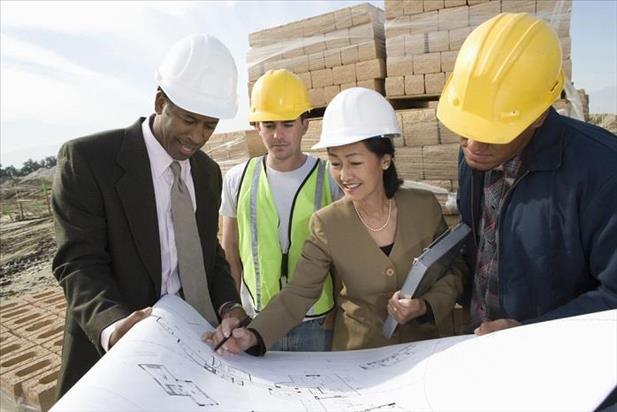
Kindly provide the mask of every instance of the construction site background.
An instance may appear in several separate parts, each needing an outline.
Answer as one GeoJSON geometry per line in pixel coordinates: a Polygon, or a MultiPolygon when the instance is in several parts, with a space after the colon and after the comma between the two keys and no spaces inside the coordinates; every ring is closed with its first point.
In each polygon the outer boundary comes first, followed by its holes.
{"type": "MultiPolygon", "coordinates": [[[[458,220],[456,209],[458,138],[444,127],[435,116],[437,100],[465,36],[482,22],[503,11],[526,12],[547,20],[559,35],[563,51],[563,70],[571,80],[570,25],[572,0],[386,0],[383,11],[367,3],[249,34],[250,49],[247,55],[249,81],[248,88],[267,70],[285,68],[297,73],[306,83],[313,106],[309,130],[301,143],[304,151],[325,159],[327,152],[310,150],[319,138],[324,107],[340,91],[354,86],[368,87],[385,95],[393,105],[402,128],[402,138],[395,139],[397,168],[407,185],[422,187],[435,192],[448,223],[453,226],[458,220]]],[[[0,184],[0,366],[1,410],[47,410],[52,405],[60,360],[66,302],[51,272],[51,261],[56,249],[49,203],[54,168],[39,170],[23,178],[3,178],[0,184]]],[[[251,157],[265,154],[265,149],[255,129],[214,134],[202,150],[218,162],[223,172],[251,157]]],[[[564,93],[553,106],[562,114],[593,123],[617,133],[616,114],[589,114],[589,97],[568,80],[564,93]]],[[[443,334],[460,333],[456,326],[460,319],[452,319],[452,325],[443,334]]]]}

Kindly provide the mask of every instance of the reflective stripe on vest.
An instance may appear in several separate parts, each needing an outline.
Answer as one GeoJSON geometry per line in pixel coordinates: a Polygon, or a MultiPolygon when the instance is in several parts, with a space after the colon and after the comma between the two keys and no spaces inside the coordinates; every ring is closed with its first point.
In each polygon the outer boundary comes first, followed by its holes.
{"type": "MultiPolygon", "coordinates": [[[[240,256],[243,266],[243,282],[250,295],[254,309],[258,312],[285,286],[288,277],[291,278],[309,232],[309,220],[312,213],[323,205],[331,204],[332,198],[329,181],[325,174],[326,165],[324,161],[318,160],[298,189],[292,203],[288,229],[289,245],[288,253],[282,253],[278,232],[279,218],[265,170],[265,157],[249,159],[240,185],[237,204],[237,218],[240,256]]],[[[319,298],[307,313],[307,317],[320,316],[331,310],[334,306],[332,277],[328,274],[319,298]]]]}

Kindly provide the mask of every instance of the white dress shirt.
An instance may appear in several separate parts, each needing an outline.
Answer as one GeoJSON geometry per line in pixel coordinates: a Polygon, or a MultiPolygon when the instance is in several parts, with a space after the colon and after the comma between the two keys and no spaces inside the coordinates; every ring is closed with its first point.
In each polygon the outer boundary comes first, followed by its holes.
{"type": "MultiPolygon", "coordinates": [[[[150,163],[151,174],[154,188],[160,244],[161,266],[161,296],[168,294],[177,294],[181,288],[181,284],[178,272],[178,262],[174,230],[171,213],[170,194],[173,183],[173,173],[170,166],[174,160],[161,145],[153,134],[149,124],[149,118],[142,123],[142,130],[150,163]]],[[[194,210],[196,209],[195,190],[191,172],[191,166],[188,160],[178,161],[181,167],[181,176],[189,191],[194,210]]],[[[111,336],[120,320],[105,328],[100,335],[101,344],[106,352],[109,348],[109,341],[111,336]]]]}

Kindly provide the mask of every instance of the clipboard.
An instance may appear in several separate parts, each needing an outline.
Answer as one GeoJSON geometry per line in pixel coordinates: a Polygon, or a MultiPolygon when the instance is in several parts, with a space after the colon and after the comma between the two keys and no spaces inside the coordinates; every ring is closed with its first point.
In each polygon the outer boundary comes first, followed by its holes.
{"type": "MultiPolygon", "coordinates": [[[[427,247],[420,256],[414,259],[413,263],[401,288],[400,296],[406,298],[412,298],[419,297],[426,293],[436,281],[443,277],[461,248],[463,243],[472,230],[465,223],[460,223],[452,229],[446,230],[427,247]]],[[[385,321],[383,326],[382,333],[389,340],[396,328],[398,323],[390,314],[385,321]]]]}

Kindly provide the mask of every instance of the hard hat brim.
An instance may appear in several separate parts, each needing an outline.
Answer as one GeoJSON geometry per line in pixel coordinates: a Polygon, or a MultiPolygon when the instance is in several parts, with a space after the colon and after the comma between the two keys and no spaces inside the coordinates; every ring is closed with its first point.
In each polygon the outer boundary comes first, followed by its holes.
{"type": "Polygon", "coordinates": [[[325,149],[333,147],[337,147],[355,143],[372,138],[378,137],[383,138],[395,138],[400,137],[401,134],[400,129],[391,133],[378,133],[380,134],[371,133],[364,135],[352,137],[347,137],[340,139],[338,143],[334,141],[337,139],[329,136],[321,137],[319,142],[311,147],[311,150],[325,149]],[[331,143],[327,144],[321,143],[325,141],[330,141],[331,143]]]}
{"type": "Polygon", "coordinates": [[[304,113],[312,110],[312,107],[308,107],[306,110],[296,111],[291,111],[282,113],[278,113],[265,111],[256,111],[252,113],[249,113],[249,122],[253,123],[254,122],[282,121],[294,121],[300,117],[304,113]]]}
{"type": "MultiPolygon", "coordinates": [[[[449,77],[443,90],[437,106],[436,116],[441,123],[452,132],[463,138],[490,144],[507,144],[514,140],[519,136],[536,120],[541,116],[558,96],[561,92],[561,86],[556,89],[555,95],[548,97],[551,102],[546,104],[540,104],[531,110],[508,119],[488,119],[472,113],[454,105],[449,97],[450,87],[452,76],[449,77]]],[[[561,84],[563,84],[563,72],[561,78],[561,84]]]]}
{"type": "Polygon", "coordinates": [[[230,99],[223,96],[213,97],[215,96],[196,96],[194,92],[192,93],[161,80],[159,85],[164,92],[174,104],[187,111],[201,115],[219,119],[231,119],[237,114],[238,108],[237,99],[230,99]],[[231,100],[228,104],[224,103],[225,100],[231,100]]]}

